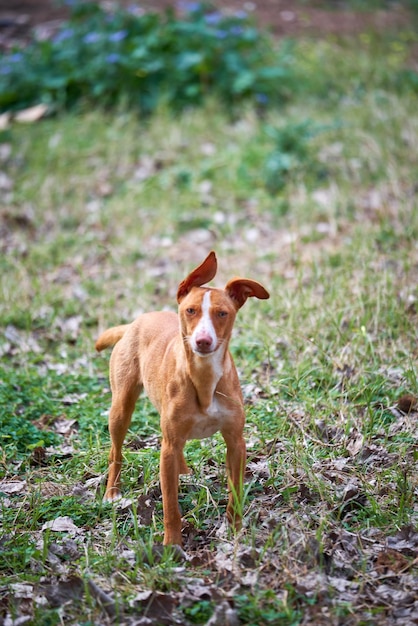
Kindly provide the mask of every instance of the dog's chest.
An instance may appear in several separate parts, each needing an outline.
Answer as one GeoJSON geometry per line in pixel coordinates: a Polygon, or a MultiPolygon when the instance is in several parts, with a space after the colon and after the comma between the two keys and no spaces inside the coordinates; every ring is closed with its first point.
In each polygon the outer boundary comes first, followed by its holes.
{"type": "Polygon", "coordinates": [[[228,417],[229,416],[229,412],[218,400],[214,399],[206,411],[197,411],[193,416],[194,423],[188,437],[190,439],[201,439],[212,436],[213,434],[222,429],[223,425],[228,417]]]}

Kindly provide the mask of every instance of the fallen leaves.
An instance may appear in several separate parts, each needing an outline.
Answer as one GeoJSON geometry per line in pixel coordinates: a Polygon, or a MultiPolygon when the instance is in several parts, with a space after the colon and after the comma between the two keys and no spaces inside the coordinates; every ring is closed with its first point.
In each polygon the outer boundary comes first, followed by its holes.
{"type": "Polygon", "coordinates": [[[52,520],[44,523],[41,530],[50,530],[56,532],[65,532],[71,534],[76,534],[82,532],[80,528],[76,526],[71,518],[67,516],[62,516],[52,520]]]}
{"type": "Polygon", "coordinates": [[[39,104],[22,110],[15,113],[10,112],[2,113],[0,116],[0,131],[5,130],[9,127],[13,120],[19,123],[27,124],[36,122],[43,118],[47,114],[48,110],[48,106],[44,104],[39,104]]]}

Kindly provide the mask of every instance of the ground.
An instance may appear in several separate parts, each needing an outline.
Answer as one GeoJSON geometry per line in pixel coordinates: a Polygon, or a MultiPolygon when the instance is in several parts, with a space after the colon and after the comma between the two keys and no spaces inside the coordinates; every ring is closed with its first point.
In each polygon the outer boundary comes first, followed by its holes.
{"type": "MultiPolygon", "coordinates": [[[[256,18],[279,35],[318,36],[322,41],[304,39],[305,57],[317,82],[325,75],[335,91],[306,99],[296,94],[290,105],[267,116],[244,109],[238,121],[210,108],[171,118],[163,113],[142,124],[132,114],[110,115],[97,109],[82,115],[50,116],[37,125],[13,124],[0,141],[0,284],[0,433],[8,446],[1,446],[0,626],[23,624],[92,624],[138,626],[161,624],[347,626],[413,626],[418,624],[417,440],[418,202],[416,179],[418,135],[416,92],[398,89],[385,75],[404,67],[394,54],[407,48],[401,37],[370,54],[358,54],[355,46],[336,46],[330,35],[411,24],[402,3],[387,3],[390,9],[371,13],[347,11],[357,0],[336,3],[333,11],[302,0],[260,0],[252,3],[224,0],[222,7],[254,9],[256,18]],[[239,318],[233,344],[247,407],[247,494],[244,533],[232,538],[224,522],[225,497],[224,446],[216,438],[188,445],[188,460],[195,471],[181,482],[186,556],[179,552],[165,561],[152,543],[161,541],[161,496],[158,484],[159,421],[147,402],[140,403],[125,450],[124,497],[116,510],[102,504],[99,494],[106,469],[107,440],[106,415],[110,404],[106,355],[93,355],[98,327],[130,320],[138,311],[174,305],[180,269],[195,267],[210,246],[219,250],[219,285],[236,273],[261,280],[272,294],[267,302],[248,303],[239,318]],[[305,120],[318,132],[313,144],[301,134],[302,155],[282,149],[295,163],[277,196],[267,189],[267,164],[276,165],[283,128],[302,128],[305,120]],[[32,452],[25,462],[5,454],[25,438],[32,452]],[[40,447],[39,431],[47,444],[52,432],[60,436],[58,443],[40,447]],[[21,432],[34,418],[39,430],[21,432]],[[323,72],[323,58],[336,61],[323,72]],[[6,402],[14,408],[4,418],[6,402]]],[[[65,17],[65,10],[46,0],[0,0],[0,50],[26,40],[34,27],[41,36],[52,32],[65,17]]],[[[164,0],[143,0],[141,7],[164,7],[164,0]]]]}
{"type": "MultiPolygon", "coordinates": [[[[386,8],[369,12],[362,10],[350,10],[347,2],[293,2],[289,0],[258,0],[258,2],[243,2],[239,0],[215,1],[211,3],[226,10],[246,10],[253,13],[258,23],[271,29],[276,35],[285,36],[340,34],[351,34],[371,28],[376,30],[403,27],[410,19],[409,11],[400,3],[388,4],[386,8]]],[[[25,41],[29,33],[35,29],[41,35],[47,34],[57,26],[68,14],[68,10],[53,0],[16,0],[11,5],[10,0],[0,0],[0,49],[8,49],[13,43],[25,41]]],[[[171,0],[145,0],[139,3],[126,0],[125,4],[133,5],[137,4],[143,8],[161,9],[178,4],[171,0]]]]}

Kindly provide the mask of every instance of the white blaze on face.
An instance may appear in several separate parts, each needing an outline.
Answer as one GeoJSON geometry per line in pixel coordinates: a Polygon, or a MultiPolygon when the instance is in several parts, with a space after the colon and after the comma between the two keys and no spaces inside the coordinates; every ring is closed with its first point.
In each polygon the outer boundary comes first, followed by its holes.
{"type": "Polygon", "coordinates": [[[201,354],[209,354],[217,349],[217,337],[210,313],[211,307],[211,292],[206,290],[202,301],[201,314],[201,318],[193,332],[191,338],[192,349],[201,354]]]}

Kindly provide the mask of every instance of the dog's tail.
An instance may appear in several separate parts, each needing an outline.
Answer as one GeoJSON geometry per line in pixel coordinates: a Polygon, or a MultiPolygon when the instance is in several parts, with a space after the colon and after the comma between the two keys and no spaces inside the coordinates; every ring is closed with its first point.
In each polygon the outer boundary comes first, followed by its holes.
{"type": "Polygon", "coordinates": [[[107,348],[116,344],[122,337],[130,325],[126,324],[110,328],[105,331],[100,335],[95,344],[96,351],[101,351],[107,348]]]}

